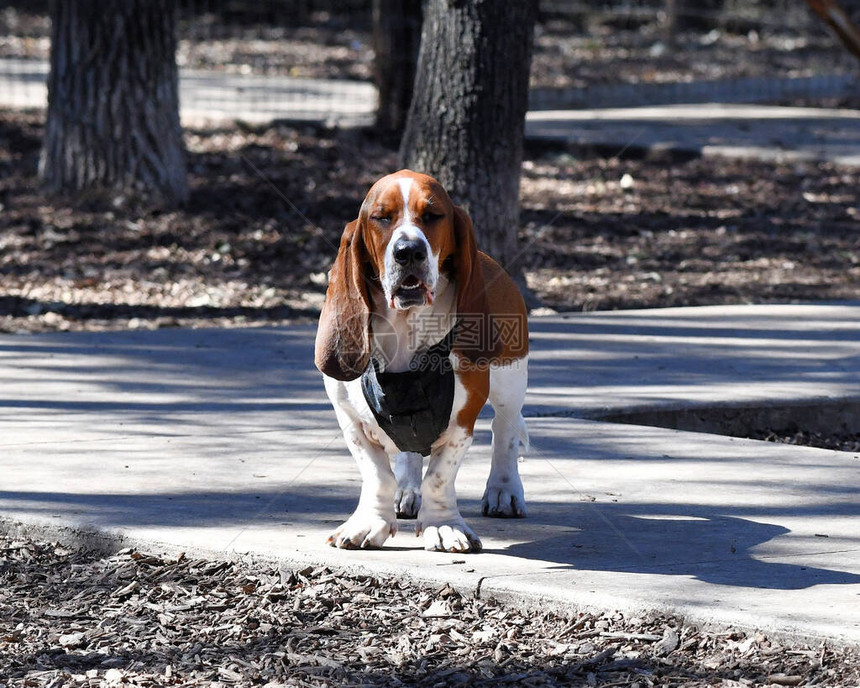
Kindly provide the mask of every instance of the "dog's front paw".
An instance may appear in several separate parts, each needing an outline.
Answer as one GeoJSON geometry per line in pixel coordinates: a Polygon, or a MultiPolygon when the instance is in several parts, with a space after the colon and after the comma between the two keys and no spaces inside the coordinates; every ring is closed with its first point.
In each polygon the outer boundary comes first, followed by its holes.
{"type": "Polygon", "coordinates": [[[424,525],[419,521],[416,527],[416,535],[423,535],[424,549],[430,551],[457,552],[464,553],[481,551],[482,545],[480,538],[461,520],[452,522],[430,525],[424,525]]]}
{"type": "Polygon", "coordinates": [[[397,528],[396,520],[387,519],[375,513],[362,513],[356,512],[329,536],[328,542],[331,546],[344,549],[357,549],[380,548],[388,538],[395,535],[397,528]]]}
{"type": "Polygon", "coordinates": [[[488,483],[482,499],[482,515],[497,518],[525,518],[527,513],[521,481],[517,481],[500,484],[488,483]]]}
{"type": "Polygon", "coordinates": [[[397,518],[412,519],[417,517],[421,504],[421,500],[420,487],[398,487],[395,494],[394,507],[397,518]]]}

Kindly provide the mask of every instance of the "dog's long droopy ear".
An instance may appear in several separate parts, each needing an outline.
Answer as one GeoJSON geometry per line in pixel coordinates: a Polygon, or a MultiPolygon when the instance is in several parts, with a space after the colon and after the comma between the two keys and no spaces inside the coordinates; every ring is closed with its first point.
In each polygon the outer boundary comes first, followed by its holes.
{"type": "Polygon", "coordinates": [[[454,207],[454,229],[456,244],[456,250],[454,258],[455,274],[458,289],[457,306],[459,326],[454,346],[455,351],[473,363],[487,363],[497,352],[497,343],[493,326],[490,320],[488,300],[481,264],[471,220],[466,211],[459,207],[454,207]]]}
{"type": "Polygon", "coordinates": [[[347,224],[342,236],[338,253],[330,272],[330,278],[325,301],[321,312],[315,345],[315,363],[318,369],[326,375],[344,382],[358,378],[365,370],[370,358],[369,330],[370,301],[364,272],[366,260],[360,219],[347,224]]]}

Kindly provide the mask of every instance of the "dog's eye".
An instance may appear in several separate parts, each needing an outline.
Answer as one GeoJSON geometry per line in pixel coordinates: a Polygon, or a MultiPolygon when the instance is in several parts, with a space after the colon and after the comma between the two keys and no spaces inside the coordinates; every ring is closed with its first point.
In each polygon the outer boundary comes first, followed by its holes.
{"type": "Polygon", "coordinates": [[[379,215],[371,216],[371,220],[379,224],[383,225],[387,225],[391,222],[391,218],[389,216],[379,215]]]}
{"type": "Polygon", "coordinates": [[[432,211],[426,211],[421,215],[421,220],[426,224],[430,224],[438,220],[442,217],[444,217],[440,214],[432,211]]]}

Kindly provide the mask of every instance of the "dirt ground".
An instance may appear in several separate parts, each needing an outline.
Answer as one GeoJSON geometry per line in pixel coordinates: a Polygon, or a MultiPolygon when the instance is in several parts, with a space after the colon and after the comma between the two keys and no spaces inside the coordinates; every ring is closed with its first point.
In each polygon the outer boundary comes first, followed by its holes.
{"type": "MultiPolygon", "coordinates": [[[[343,225],[353,217],[368,185],[396,166],[394,144],[368,131],[344,132],[288,127],[186,131],[193,196],[185,209],[154,211],[123,197],[44,200],[37,190],[36,169],[43,114],[0,112],[0,332],[214,324],[227,326],[313,316],[321,304],[326,272],[343,225]]],[[[775,164],[725,160],[621,159],[556,148],[529,151],[522,182],[521,261],[529,286],[548,309],[579,310],[857,298],[860,261],[858,170],[811,164],[775,164]]],[[[807,9],[788,3],[776,13],[767,2],[732,6],[714,29],[683,33],[668,41],[658,12],[620,2],[581,11],[546,3],[536,31],[531,83],[535,87],[578,87],[603,83],[677,82],[771,75],[801,76],[853,69],[853,59],[807,9]]],[[[215,2],[180,16],[178,62],[187,67],[323,78],[370,79],[373,61],[368,14],[316,12],[285,23],[272,5],[215,2]]],[[[14,3],[0,11],[0,56],[44,59],[48,56],[50,22],[38,6],[14,3]]],[[[826,104],[858,107],[856,98],[826,104]]]]}
{"type": "MultiPolygon", "coordinates": [[[[668,83],[781,75],[796,77],[852,71],[857,62],[803,3],[783,2],[750,2],[729,4],[725,12],[698,31],[685,31],[667,39],[662,13],[644,3],[618,2],[592,3],[546,3],[536,27],[531,82],[534,88],[575,88],[608,83],[668,83]]],[[[309,13],[302,17],[280,15],[275,4],[238,2],[192,3],[179,14],[177,59],[179,66],[244,74],[275,74],[301,77],[371,80],[373,55],[369,12],[334,11],[309,13]]],[[[48,59],[50,22],[44,10],[19,2],[0,10],[0,57],[48,59]]]]}
{"type": "Polygon", "coordinates": [[[432,590],[398,580],[336,574],[324,568],[296,570],[278,566],[160,556],[128,549],[110,556],[68,549],[55,543],[0,537],[0,686],[217,686],[333,686],[428,687],[481,686],[575,686],[684,688],[770,686],[852,686],[860,682],[860,652],[819,642],[810,644],[775,638],[753,631],[717,631],[676,618],[525,609],[460,594],[447,586],[432,590]]]}
{"type": "MultiPolygon", "coordinates": [[[[167,211],[149,208],[123,196],[86,196],[47,200],[39,191],[36,175],[43,113],[5,113],[0,116],[0,331],[13,332],[274,323],[315,316],[324,296],[326,276],[343,226],[354,217],[370,183],[396,167],[395,147],[369,130],[338,131],[280,126],[256,129],[191,130],[186,133],[192,194],[187,207],[167,211]]],[[[860,296],[859,170],[823,164],[782,164],[722,159],[628,159],[600,157],[557,148],[529,151],[522,179],[521,258],[529,285],[546,307],[562,311],[737,303],[787,302],[850,299],[860,296]]]]}

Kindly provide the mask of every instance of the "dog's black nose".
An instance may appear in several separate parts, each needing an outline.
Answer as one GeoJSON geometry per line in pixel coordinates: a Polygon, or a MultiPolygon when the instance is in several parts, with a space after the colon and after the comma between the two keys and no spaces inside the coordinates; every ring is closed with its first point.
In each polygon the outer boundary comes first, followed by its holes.
{"type": "Polygon", "coordinates": [[[393,257],[396,263],[400,265],[405,265],[423,262],[427,256],[425,245],[422,241],[415,239],[399,239],[394,246],[393,251],[393,257]]]}

